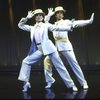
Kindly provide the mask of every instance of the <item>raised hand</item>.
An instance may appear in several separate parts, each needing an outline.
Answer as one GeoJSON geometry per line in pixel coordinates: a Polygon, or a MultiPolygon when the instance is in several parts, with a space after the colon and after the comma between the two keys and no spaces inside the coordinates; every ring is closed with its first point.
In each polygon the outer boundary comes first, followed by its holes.
{"type": "Polygon", "coordinates": [[[54,15],[55,11],[54,13],[53,8],[48,8],[48,16],[50,16],[54,15]]]}
{"type": "Polygon", "coordinates": [[[44,18],[44,22],[49,22],[50,18],[55,12],[54,13],[53,8],[48,8],[48,13],[44,18]]]}
{"type": "Polygon", "coordinates": [[[34,11],[32,12],[33,11],[28,11],[28,13],[27,18],[30,19],[34,16],[34,11]]]}
{"type": "Polygon", "coordinates": [[[91,25],[94,19],[94,14],[93,12],[90,18],[90,23],[91,25]]]}

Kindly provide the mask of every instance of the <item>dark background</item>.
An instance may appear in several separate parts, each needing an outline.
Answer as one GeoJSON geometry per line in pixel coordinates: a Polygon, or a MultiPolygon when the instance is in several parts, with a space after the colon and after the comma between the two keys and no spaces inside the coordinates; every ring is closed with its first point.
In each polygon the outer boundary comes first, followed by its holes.
{"type": "MultiPolygon", "coordinates": [[[[65,11],[66,9],[65,19],[70,19],[75,18],[76,20],[81,19],[89,19],[91,15],[93,12],[95,13],[94,20],[93,24],[86,26],[82,28],[78,28],[73,30],[73,32],[69,32],[69,38],[72,43],[75,53],[77,59],[80,65],[86,66],[88,69],[88,65],[92,67],[92,65],[96,65],[99,66],[100,64],[100,0],[0,0],[0,71],[5,71],[10,70],[8,71],[15,70],[19,70],[21,65],[22,59],[24,59],[27,55],[31,43],[30,39],[30,35],[29,33],[19,29],[17,25],[18,25],[18,23],[21,18],[26,16],[28,11],[31,10],[33,10],[37,8],[41,8],[47,15],[48,10],[46,9],[52,7],[54,8],[59,5],[64,7],[65,11]]],[[[28,21],[28,24],[34,25],[34,20],[32,19],[28,21]]],[[[52,17],[50,21],[52,24],[55,20],[54,17],[52,17]]],[[[54,42],[53,38],[51,33],[49,36],[52,41],[54,42]]],[[[37,67],[33,67],[33,69],[40,69],[42,68],[35,66],[37,67]]],[[[37,65],[43,64],[43,62],[39,62],[37,65]]],[[[68,63],[66,62],[65,64],[67,65],[68,63]]],[[[65,60],[64,58],[61,59],[65,60]]]]}

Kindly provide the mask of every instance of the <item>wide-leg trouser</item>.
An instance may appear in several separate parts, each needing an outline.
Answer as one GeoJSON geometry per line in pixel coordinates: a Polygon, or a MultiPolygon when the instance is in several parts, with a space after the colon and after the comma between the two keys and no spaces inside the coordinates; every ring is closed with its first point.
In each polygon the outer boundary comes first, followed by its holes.
{"type": "MultiPolygon", "coordinates": [[[[37,50],[36,52],[26,57],[22,62],[22,64],[18,79],[18,80],[25,81],[29,81],[30,78],[31,64],[33,64],[43,57],[43,53],[41,51],[37,50]]],[[[62,61],[59,56],[57,51],[53,53],[48,55],[50,58],[56,69],[63,80],[66,86],[69,88],[74,86],[74,83],[69,74],[67,70],[63,64],[62,61]]]]}
{"type": "MultiPolygon", "coordinates": [[[[86,80],[85,79],[82,71],[77,61],[73,50],[69,50],[71,51],[62,51],[60,52],[67,60],[72,69],[76,76],[80,84],[83,85],[87,84],[86,80]]],[[[44,72],[46,80],[46,82],[49,82],[54,80],[54,78],[52,76],[52,63],[49,58],[48,55],[44,60],[44,72]]]]}

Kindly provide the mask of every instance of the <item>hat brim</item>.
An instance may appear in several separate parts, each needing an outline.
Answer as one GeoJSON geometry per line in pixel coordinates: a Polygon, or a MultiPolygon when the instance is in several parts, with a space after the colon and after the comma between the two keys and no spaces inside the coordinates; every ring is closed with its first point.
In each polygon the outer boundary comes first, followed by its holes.
{"type": "Polygon", "coordinates": [[[55,11],[55,13],[53,14],[55,14],[60,11],[64,13],[67,11],[65,10],[57,10],[59,11],[55,11]]]}
{"type": "Polygon", "coordinates": [[[38,14],[42,14],[43,18],[45,15],[45,13],[35,13],[34,16],[36,16],[38,14]]]}

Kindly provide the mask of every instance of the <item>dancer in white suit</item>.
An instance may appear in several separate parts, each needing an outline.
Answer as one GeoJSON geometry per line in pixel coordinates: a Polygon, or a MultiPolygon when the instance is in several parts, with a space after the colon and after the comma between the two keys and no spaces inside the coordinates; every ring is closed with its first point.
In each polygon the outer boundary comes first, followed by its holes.
{"type": "MultiPolygon", "coordinates": [[[[25,59],[23,59],[21,69],[19,75],[18,80],[24,81],[25,85],[24,83],[23,89],[24,87],[23,92],[25,92],[29,90],[27,89],[31,87],[31,86],[29,81],[31,68],[31,64],[33,64],[41,59],[44,55],[48,55],[51,60],[53,63],[56,69],[60,75],[63,80],[65,84],[68,88],[72,88],[73,91],[77,91],[77,89],[67,70],[66,69],[61,60],[56,49],[56,48],[52,42],[48,37],[48,30],[53,31],[53,30],[58,31],[62,30],[63,31],[70,31],[72,27],[73,26],[59,26],[53,25],[49,23],[44,23],[42,22],[44,18],[44,12],[40,9],[36,9],[36,10],[32,12],[33,11],[29,11],[27,17],[21,19],[19,23],[18,22],[18,27],[23,30],[30,32],[32,43],[30,50],[30,51],[25,59]],[[27,25],[24,23],[26,23],[28,19],[32,18],[34,16],[36,23],[34,26],[27,25]]],[[[53,79],[52,84],[54,81],[53,79]]]]}
{"type": "MultiPolygon", "coordinates": [[[[83,74],[83,73],[76,59],[73,49],[71,42],[69,40],[68,35],[68,31],[64,32],[66,31],[53,31],[53,34],[55,41],[56,46],[59,52],[60,53],[65,57],[69,64],[76,76],[79,82],[84,89],[88,89],[88,86],[83,74]]],[[[45,22],[48,22],[49,21],[51,16],[52,16],[54,13],[57,21],[56,20],[55,25],[60,26],[74,25],[73,26],[73,28],[87,26],[85,25],[92,24],[94,17],[94,12],[92,15],[90,19],[88,20],[70,20],[66,19],[66,20],[63,19],[65,10],[64,10],[62,6],[59,6],[55,8],[55,11],[53,11],[53,8],[48,9],[48,15],[45,16],[45,22]]],[[[47,84],[48,85],[44,88],[49,88],[51,87],[53,83],[51,82],[55,80],[52,76],[52,64],[48,56],[44,59],[44,72],[47,84]]]]}

